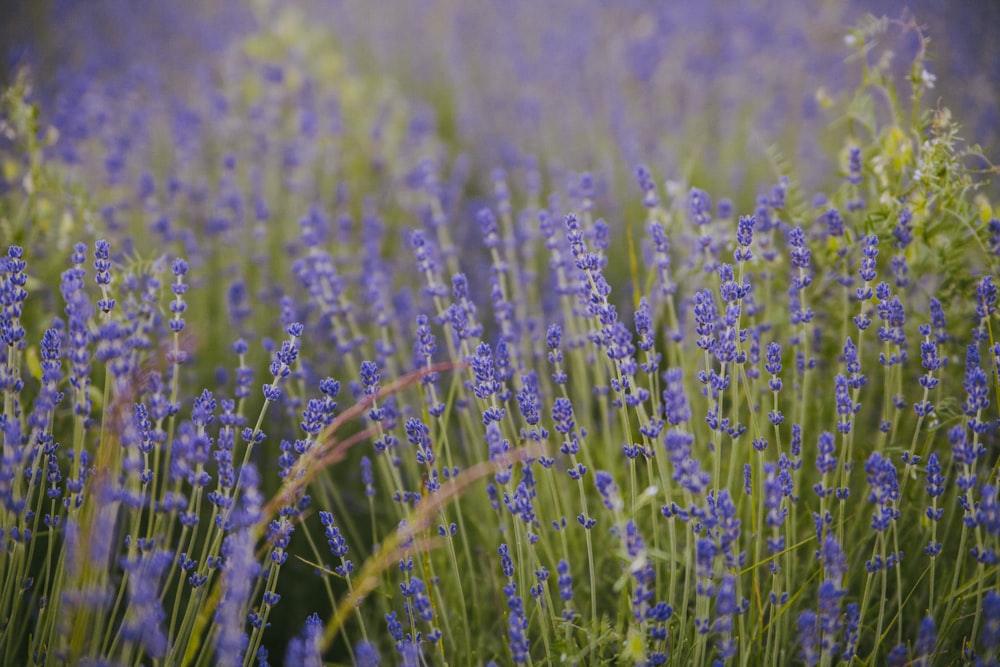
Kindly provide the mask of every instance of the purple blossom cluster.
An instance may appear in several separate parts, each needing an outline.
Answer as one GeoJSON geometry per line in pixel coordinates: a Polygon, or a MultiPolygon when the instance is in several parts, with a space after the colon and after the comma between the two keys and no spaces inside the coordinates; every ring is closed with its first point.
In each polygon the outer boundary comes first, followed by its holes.
{"type": "MultiPolygon", "coordinates": [[[[854,103],[836,165],[824,173],[798,171],[774,148],[769,161],[786,174],[728,198],[729,174],[678,168],[667,148],[646,145],[656,114],[640,115],[669,77],[670,50],[650,35],[678,34],[672,9],[640,11],[627,3],[603,16],[566,5],[562,22],[581,36],[575,51],[554,37],[544,51],[565,76],[618,26],[624,35],[609,56],[607,99],[591,96],[614,149],[599,159],[546,149],[562,130],[530,143],[560,84],[531,48],[517,49],[517,132],[497,99],[492,132],[482,129],[481,101],[458,96],[453,118],[374,84],[346,64],[306,13],[261,7],[263,27],[220,57],[218,74],[153,108],[131,78],[64,89],[43,121],[13,94],[4,97],[0,217],[13,234],[0,263],[0,654],[13,663],[262,665],[282,653],[286,664],[523,664],[627,661],[638,665],[994,662],[1000,639],[1000,529],[997,304],[1000,229],[985,193],[974,197],[948,114],[854,103]],[[634,179],[603,169],[575,172],[565,164],[624,161],[634,179]],[[506,150],[484,144],[495,131],[510,132],[506,150]]],[[[870,19],[848,34],[863,60],[863,96],[895,76],[880,40],[895,29],[909,40],[913,69],[904,79],[917,109],[934,79],[924,67],[925,39],[913,23],[870,19]]],[[[748,54],[741,27],[716,62],[693,51],[685,69],[717,69],[748,54]]],[[[538,10],[516,5],[508,18],[521,25],[538,10]]],[[[581,122],[567,105],[564,130],[577,132],[581,122]]],[[[482,19],[460,10],[456,20],[474,27],[482,19]]],[[[484,53],[506,38],[482,35],[484,53]]],[[[812,105],[835,104],[826,91],[812,105]]]]}

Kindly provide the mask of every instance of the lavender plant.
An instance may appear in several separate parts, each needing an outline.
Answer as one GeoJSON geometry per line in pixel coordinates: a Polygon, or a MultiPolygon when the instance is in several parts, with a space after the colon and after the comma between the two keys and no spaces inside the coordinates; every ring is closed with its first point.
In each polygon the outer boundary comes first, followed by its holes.
{"type": "Polygon", "coordinates": [[[546,169],[559,155],[541,155],[483,175],[471,169],[426,112],[384,82],[351,75],[321,28],[289,10],[227,51],[219,65],[224,83],[152,108],[129,79],[65,92],[48,113],[24,76],[4,94],[4,144],[0,210],[7,254],[0,261],[0,336],[3,340],[0,493],[0,650],[3,664],[211,665],[426,664],[997,664],[1000,649],[999,342],[995,335],[1000,224],[966,163],[958,126],[944,106],[927,107],[926,38],[913,22],[868,18],[849,33],[861,85],[838,103],[837,146],[820,193],[810,200],[795,170],[770,175],[758,195],[723,199],[728,177],[681,185],[646,164],[597,174],[546,169]],[[919,45],[902,81],[885,50],[898,33],[919,45]],[[72,129],[63,113],[88,100],[72,129]]]}

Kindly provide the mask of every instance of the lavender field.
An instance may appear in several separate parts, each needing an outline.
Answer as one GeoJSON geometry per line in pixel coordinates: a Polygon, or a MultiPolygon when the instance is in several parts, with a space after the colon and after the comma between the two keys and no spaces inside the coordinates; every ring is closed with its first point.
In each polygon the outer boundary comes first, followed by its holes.
{"type": "Polygon", "coordinates": [[[998,324],[1000,63],[988,43],[1000,17],[987,3],[802,3],[762,0],[735,9],[728,3],[306,0],[148,4],[128,0],[48,1],[10,13],[0,100],[0,439],[0,665],[304,665],[1000,665],[1000,330],[998,324]]]}

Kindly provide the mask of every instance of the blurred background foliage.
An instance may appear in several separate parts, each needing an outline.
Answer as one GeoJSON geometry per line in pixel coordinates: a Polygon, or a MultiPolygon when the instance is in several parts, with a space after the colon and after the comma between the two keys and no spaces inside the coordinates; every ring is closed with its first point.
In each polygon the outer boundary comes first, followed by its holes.
{"type": "MultiPolygon", "coordinates": [[[[928,48],[932,72],[940,83],[931,93],[952,109],[965,135],[988,147],[996,143],[1000,102],[1000,60],[988,45],[1000,23],[1000,3],[971,0],[867,0],[863,2],[760,0],[734,5],[723,1],[668,3],[627,0],[615,3],[558,1],[544,3],[440,0],[372,4],[357,0],[309,0],[294,5],[309,22],[332,36],[352,73],[382,77],[389,74],[407,99],[427,107],[441,136],[486,168],[509,164],[530,153],[559,164],[630,176],[635,163],[648,162],[672,177],[717,182],[732,196],[754,193],[746,162],[768,159],[770,147],[805,169],[806,184],[817,188],[830,166],[822,163],[824,131],[829,121],[821,109],[856,83],[843,63],[843,34],[864,13],[914,17],[932,39],[928,48]]],[[[236,40],[277,20],[278,3],[217,0],[156,5],[130,0],[42,0],[38,2],[7,2],[1,36],[6,43],[6,80],[17,65],[31,62],[42,100],[82,77],[141,79],[155,95],[193,95],[192,81],[220,76],[221,53],[236,40]]],[[[896,45],[895,62],[905,69],[917,44],[906,36],[896,45]]]]}

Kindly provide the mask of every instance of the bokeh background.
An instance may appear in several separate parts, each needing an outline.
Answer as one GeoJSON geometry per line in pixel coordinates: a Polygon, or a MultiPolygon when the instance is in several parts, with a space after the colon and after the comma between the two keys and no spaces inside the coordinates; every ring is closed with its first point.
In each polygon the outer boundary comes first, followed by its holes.
{"type": "MultiPolygon", "coordinates": [[[[480,167],[508,165],[532,153],[577,169],[628,173],[637,162],[648,162],[666,174],[684,173],[689,181],[705,170],[730,182],[735,194],[754,189],[745,177],[747,159],[766,159],[768,146],[804,166],[817,158],[828,120],[819,112],[825,95],[833,96],[853,83],[842,42],[848,28],[867,12],[917,22],[926,28],[936,94],[965,128],[964,137],[988,147],[995,145],[1000,126],[1000,54],[990,44],[1000,30],[1000,2],[989,0],[868,0],[864,2],[764,0],[736,3],[719,0],[674,3],[626,0],[620,2],[412,0],[374,3],[363,0],[308,0],[295,4],[313,26],[323,26],[355,74],[390,78],[426,122],[480,167]]],[[[70,106],[90,80],[141,87],[165,103],[193,103],[220,75],[221,54],[233,43],[276,19],[279,3],[218,0],[151,4],[134,0],[44,0],[36,2],[5,1],[0,27],[7,80],[20,65],[32,66],[41,102],[54,115],[70,106]]],[[[895,47],[904,66],[916,40],[902,39],[895,47]]]]}

